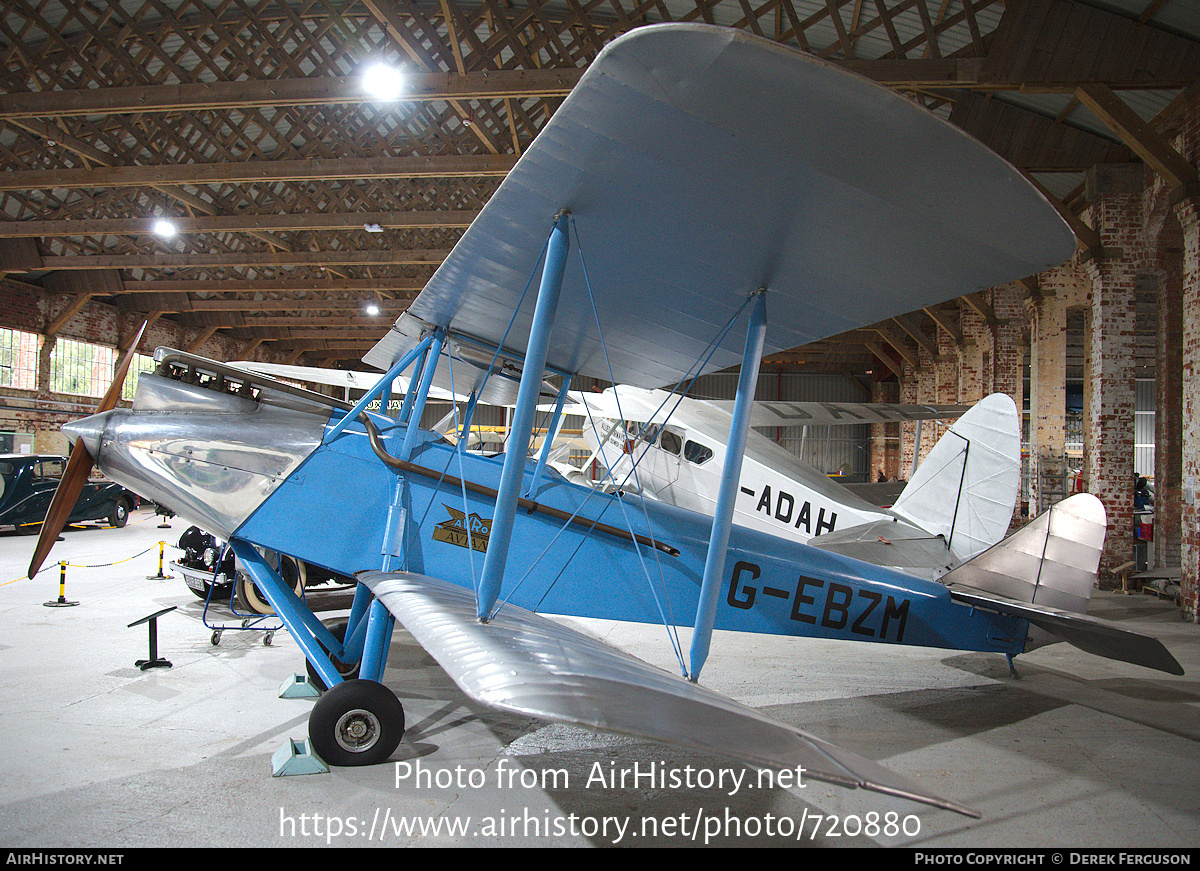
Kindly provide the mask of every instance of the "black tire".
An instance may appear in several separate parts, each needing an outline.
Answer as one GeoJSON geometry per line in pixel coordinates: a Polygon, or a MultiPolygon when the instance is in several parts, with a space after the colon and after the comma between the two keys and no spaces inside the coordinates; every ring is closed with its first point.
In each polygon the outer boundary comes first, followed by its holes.
{"type": "Polygon", "coordinates": [[[387,760],[396,749],[403,736],[405,725],[403,707],[392,691],[378,682],[357,679],[340,683],[322,695],[314,705],[309,721],[310,749],[328,764],[347,767],[379,764],[387,760]]]}
{"type": "Polygon", "coordinates": [[[117,499],[110,510],[108,518],[109,525],[115,528],[123,528],[128,521],[129,515],[129,504],[123,499],[117,499]]]}
{"type": "MultiPolygon", "coordinates": [[[[361,662],[345,663],[331,656],[331,663],[343,680],[357,679],[361,662]]],[[[345,642],[345,632],[348,625],[348,618],[339,618],[324,624],[330,632],[340,643],[345,642]]],[[[306,658],[305,663],[309,682],[323,692],[328,689],[324,681],[306,658]]]]}
{"type": "MultiPolygon", "coordinates": [[[[235,589],[237,600],[244,609],[263,615],[273,615],[275,611],[264,596],[259,592],[251,579],[242,571],[236,572],[235,589]]],[[[283,557],[281,561],[281,574],[285,582],[289,584],[298,597],[302,595],[305,585],[305,566],[289,557],[283,557]]]]}

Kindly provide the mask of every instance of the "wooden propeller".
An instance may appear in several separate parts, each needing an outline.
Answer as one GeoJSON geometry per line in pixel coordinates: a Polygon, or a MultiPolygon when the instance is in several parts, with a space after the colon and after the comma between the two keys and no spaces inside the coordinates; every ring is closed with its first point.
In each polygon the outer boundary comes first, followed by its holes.
{"type": "MultiPolygon", "coordinates": [[[[28,577],[32,579],[37,574],[70,516],[94,465],[94,459],[85,447],[82,439],[77,439],[71,450],[66,466],[46,514],[28,571],[28,577]]],[[[120,398],[125,378],[148,323],[144,322],[117,369],[112,384],[98,406],[95,413],[102,413],[115,408],[120,398]]]]}

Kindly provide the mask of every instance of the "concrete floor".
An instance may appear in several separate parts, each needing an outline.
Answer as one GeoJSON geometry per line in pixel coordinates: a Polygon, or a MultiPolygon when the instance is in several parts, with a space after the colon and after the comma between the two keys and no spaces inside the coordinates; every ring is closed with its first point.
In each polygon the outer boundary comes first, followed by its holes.
{"type": "MultiPolygon", "coordinates": [[[[240,624],[227,614],[209,613],[179,578],[156,580],[160,539],[170,561],[185,524],[159,529],[160,519],[143,510],[123,529],[68,529],[50,559],[67,561],[67,609],[43,606],[58,598],[58,566],[24,579],[35,538],[0,531],[0,741],[5,769],[0,777],[0,843],[8,847],[350,846],[739,845],[973,847],[1197,847],[1200,838],[1200,628],[1182,622],[1174,605],[1146,596],[1096,592],[1092,613],[1162,638],[1188,672],[1179,678],[1104,660],[1059,644],[1019,658],[1021,680],[1012,680],[1003,657],[718,633],[704,683],[841,747],[872,758],[984,814],[979,821],[890,797],[811,782],[802,789],[732,789],[728,780],[744,770],[718,760],[481,709],[466,699],[406,632],[395,633],[386,680],[405,703],[409,729],[391,764],[297,776],[272,777],[272,755],[291,740],[304,740],[311,700],[279,698],[280,687],[304,669],[302,654],[285,631],[265,645],[263,631],[231,629],[213,647],[211,626],[240,624]],[[648,771],[650,764],[698,777],[727,777],[726,786],[622,786],[594,776],[648,771]],[[171,669],[140,671],[134,662],[148,655],[148,627],[127,624],[172,605],[158,623],[159,654],[174,663],[171,669]]],[[[575,621],[607,641],[677,673],[663,628],[575,621]]]]}

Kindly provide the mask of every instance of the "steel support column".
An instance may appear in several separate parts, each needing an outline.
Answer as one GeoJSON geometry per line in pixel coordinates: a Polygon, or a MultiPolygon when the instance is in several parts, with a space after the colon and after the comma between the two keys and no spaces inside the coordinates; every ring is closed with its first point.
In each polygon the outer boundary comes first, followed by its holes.
{"type": "Polygon", "coordinates": [[[546,362],[547,353],[569,249],[568,212],[557,215],[548,244],[538,297],[524,361],[515,409],[505,451],[505,455],[480,583],[477,610],[479,619],[486,622],[499,595],[513,530],[517,505],[546,362]]]}
{"type": "Polygon", "coordinates": [[[765,291],[758,291],[753,303],[740,372],[733,414],[708,548],[690,650],[690,680],[696,682],[709,652],[717,605],[717,597],[723,581],[727,552],[758,375],[765,340],[766,324],[765,291]]]}
{"type": "Polygon", "coordinates": [[[329,430],[324,439],[324,443],[329,443],[341,433],[344,428],[357,419],[359,415],[368,405],[382,394],[385,389],[390,389],[391,382],[427,349],[433,337],[426,336],[421,342],[396,362],[388,372],[368,391],[342,419],[329,430]]]}

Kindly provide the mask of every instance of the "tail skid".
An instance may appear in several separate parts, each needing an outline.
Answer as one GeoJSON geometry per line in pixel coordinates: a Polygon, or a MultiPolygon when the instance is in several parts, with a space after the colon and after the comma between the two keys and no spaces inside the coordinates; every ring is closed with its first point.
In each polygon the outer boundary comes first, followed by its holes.
{"type": "Polygon", "coordinates": [[[1025,619],[1032,625],[1027,649],[1063,640],[1089,653],[1178,675],[1184,674],[1182,667],[1158,640],[1085,615],[1095,581],[1106,532],[1106,516],[1102,503],[1092,494],[1078,494],[1058,503],[1016,533],[942,577],[953,598],[965,604],[1025,619]]]}

